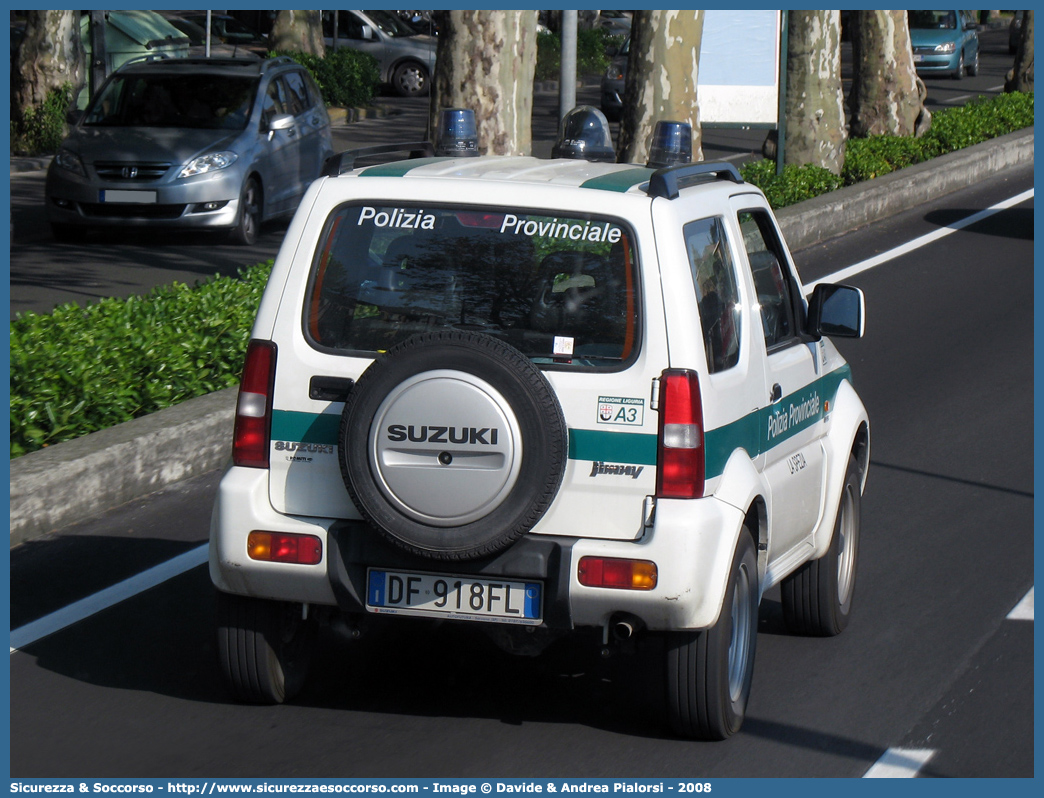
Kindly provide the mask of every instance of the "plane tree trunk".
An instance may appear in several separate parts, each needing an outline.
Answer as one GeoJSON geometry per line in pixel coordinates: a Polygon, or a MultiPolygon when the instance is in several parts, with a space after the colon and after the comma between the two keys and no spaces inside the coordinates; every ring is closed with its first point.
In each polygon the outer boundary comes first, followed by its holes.
{"type": "Polygon", "coordinates": [[[1024,14],[1023,24],[1021,28],[1020,39],[1016,53],[1014,67],[1007,75],[1005,86],[1005,91],[1034,92],[1033,70],[1034,54],[1033,42],[1034,10],[1026,10],[1024,14]]]}
{"type": "Polygon", "coordinates": [[[475,113],[479,153],[497,155],[529,155],[532,151],[533,84],[536,60],[537,11],[453,10],[438,12],[440,31],[430,105],[431,129],[434,130],[439,111],[448,108],[469,108],[475,113]]]}
{"type": "Polygon", "coordinates": [[[693,161],[702,160],[702,139],[697,98],[699,58],[703,32],[704,11],[689,11],[640,10],[633,14],[631,41],[618,146],[618,161],[626,163],[645,163],[648,159],[651,134],[657,121],[664,120],[687,122],[692,126],[693,161]]]}
{"type": "Polygon", "coordinates": [[[25,12],[27,20],[23,38],[14,60],[12,72],[12,119],[21,119],[25,110],[38,108],[43,105],[49,92],[69,83],[74,98],[85,81],[84,52],[80,37],[79,12],[68,10],[33,10],[25,12]]]}
{"type": "Polygon", "coordinates": [[[840,175],[844,161],[846,137],[844,103],[841,78],[840,17],[839,10],[788,11],[787,76],[785,106],[786,122],[784,156],[785,163],[799,165],[813,164],[840,175]]]}
{"type": "Polygon", "coordinates": [[[325,55],[325,49],[320,11],[296,10],[281,10],[277,13],[270,36],[271,49],[278,51],[301,52],[321,56],[325,55]]]}
{"type": "Polygon", "coordinates": [[[851,114],[850,135],[854,137],[881,135],[907,136],[924,134],[930,126],[931,114],[924,106],[926,91],[924,83],[916,76],[906,10],[852,11],[853,79],[849,100],[851,114]]]}

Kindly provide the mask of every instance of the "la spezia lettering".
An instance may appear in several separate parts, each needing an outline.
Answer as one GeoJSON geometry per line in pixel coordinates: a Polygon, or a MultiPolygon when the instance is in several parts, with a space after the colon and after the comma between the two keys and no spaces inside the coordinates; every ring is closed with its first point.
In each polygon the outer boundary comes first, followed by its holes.
{"type": "Polygon", "coordinates": [[[817,418],[821,411],[821,401],[817,392],[810,397],[797,405],[791,403],[788,409],[776,409],[768,418],[767,434],[769,440],[784,434],[793,427],[797,427],[810,420],[817,418]]]}
{"type": "Polygon", "coordinates": [[[572,220],[562,221],[556,218],[551,220],[541,219],[542,220],[525,219],[509,213],[505,215],[499,232],[517,235],[536,236],[581,241],[618,243],[622,237],[621,229],[609,223],[593,223],[589,221],[582,222],[572,220]]]}
{"type": "Polygon", "coordinates": [[[361,226],[366,222],[370,221],[374,226],[382,228],[396,228],[434,230],[436,218],[433,214],[427,214],[422,210],[411,210],[400,208],[395,208],[388,211],[384,210],[378,211],[375,207],[364,206],[361,210],[357,225],[361,226]]]}
{"type": "Polygon", "coordinates": [[[439,443],[466,444],[471,445],[498,445],[498,428],[459,427],[428,425],[417,426],[413,425],[396,425],[388,426],[386,431],[387,437],[392,442],[439,443]]]}
{"type": "Polygon", "coordinates": [[[644,466],[627,465],[619,464],[609,464],[599,461],[592,462],[592,469],[589,477],[595,477],[601,475],[620,475],[629,476],[633,479],[637,479],[644,469],[644,466]]]}

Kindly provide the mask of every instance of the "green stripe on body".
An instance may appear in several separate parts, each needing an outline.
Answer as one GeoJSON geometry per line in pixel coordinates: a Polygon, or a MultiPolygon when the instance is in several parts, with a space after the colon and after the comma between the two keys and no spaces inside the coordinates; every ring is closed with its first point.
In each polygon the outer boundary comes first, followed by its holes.
{"type": "Polygon", "coordinates": [[[402,177],[412,170],[424,166],[449,160],[447,157],[427,157],[391,162],[366,168],[360,172],[358,176],[395,177],[402,177]]]}
{"type": "MultiPolygon", "coordinates": [[[[762,408],[721,427],[706,431],[705,449],[707,479],[719,476],[734,451],[741,448],[753,459],[823,419],[825,403],[834,401],[840,382],[851,380],[851,370],[848,364],[821,377],[803,390],[790,395],[770,407],[762,408]]],[[[655,466],[657,462],[657,435],[651,434],[569,428],[568,459],[655,466]]],[[[273,410],[272,439],[308,443],[338,445],[340,415],[273,410]]]]}
{"type": "Polygon", "coordinates": [[[579,186],[582,188],[621,192],[625,192],[636,186],[649,181],[654,170],[642,167],[617,171],[595,178],[586,181],[579,186]]]}

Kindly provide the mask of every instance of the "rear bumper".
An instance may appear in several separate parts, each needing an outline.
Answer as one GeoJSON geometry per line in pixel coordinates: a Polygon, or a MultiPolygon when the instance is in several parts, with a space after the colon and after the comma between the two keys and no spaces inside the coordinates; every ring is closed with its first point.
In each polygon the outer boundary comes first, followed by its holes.
{"type": "Polygon", "coordinates": [[[469,561],[440,561],[414,556],[392,545],[364,522],[287,516],[272,510],[268,495],[267,470],[231,467],[222,479],[212,519],[209,572],[215,585],[225,592],[291,601],[335,605],[348,614],[365,614],[367,569],[444,574],[542,582],[542,626],[559,631],[583,627],[605,627],[622,614],[651,630],[699,629],[713,625],[718,618],[738,534],[742,531],[743,515],[738,509],[715,499],[659,501],[655,524],[638,540],[617,540],[529,534],[492,558],[469,561]],[[658,580],[653,590],[627,590],[583,586],[577,578],[579,562],[585,556],[648,560],[657,564],[658,580]],[[247,555],[246,537],[254,530],[309,534],[321,538],[324,558],[315,566],[252,561],[247,555]]]}

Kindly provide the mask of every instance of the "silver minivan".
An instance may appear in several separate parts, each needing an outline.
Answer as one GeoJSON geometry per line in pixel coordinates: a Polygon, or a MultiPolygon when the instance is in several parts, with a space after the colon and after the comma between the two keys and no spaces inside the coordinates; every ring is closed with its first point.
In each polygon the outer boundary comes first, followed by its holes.
{"type": "Polygon", "coordinates": [[[237,243],[254,244],[264,221],[292,213],[332,152],[330,122],[324,102],[308,71],[288,57],[264,60],[232,58],[170,59],[129,63],[112,74],[67,136],[48,170],[45,193],[47,216],[56,240],[78,239],[90,228],[131,225],[226,230],[237,243]]]}
{"type": "MultiPolygon", "coordinates": [[[[338,12],[336,46],[346,47],[368,53],[378,60],[381,82],[388,85],[400,96],[420,96],[428,93],[435,62],[437,41],[436,36],[421,34],[391,11],[377,10],[364,11],[348,10],[338,12]]],[[[326,48],[335,47],[333,16],[331,12],[324,12],[323,23],[326,48]]]]}

